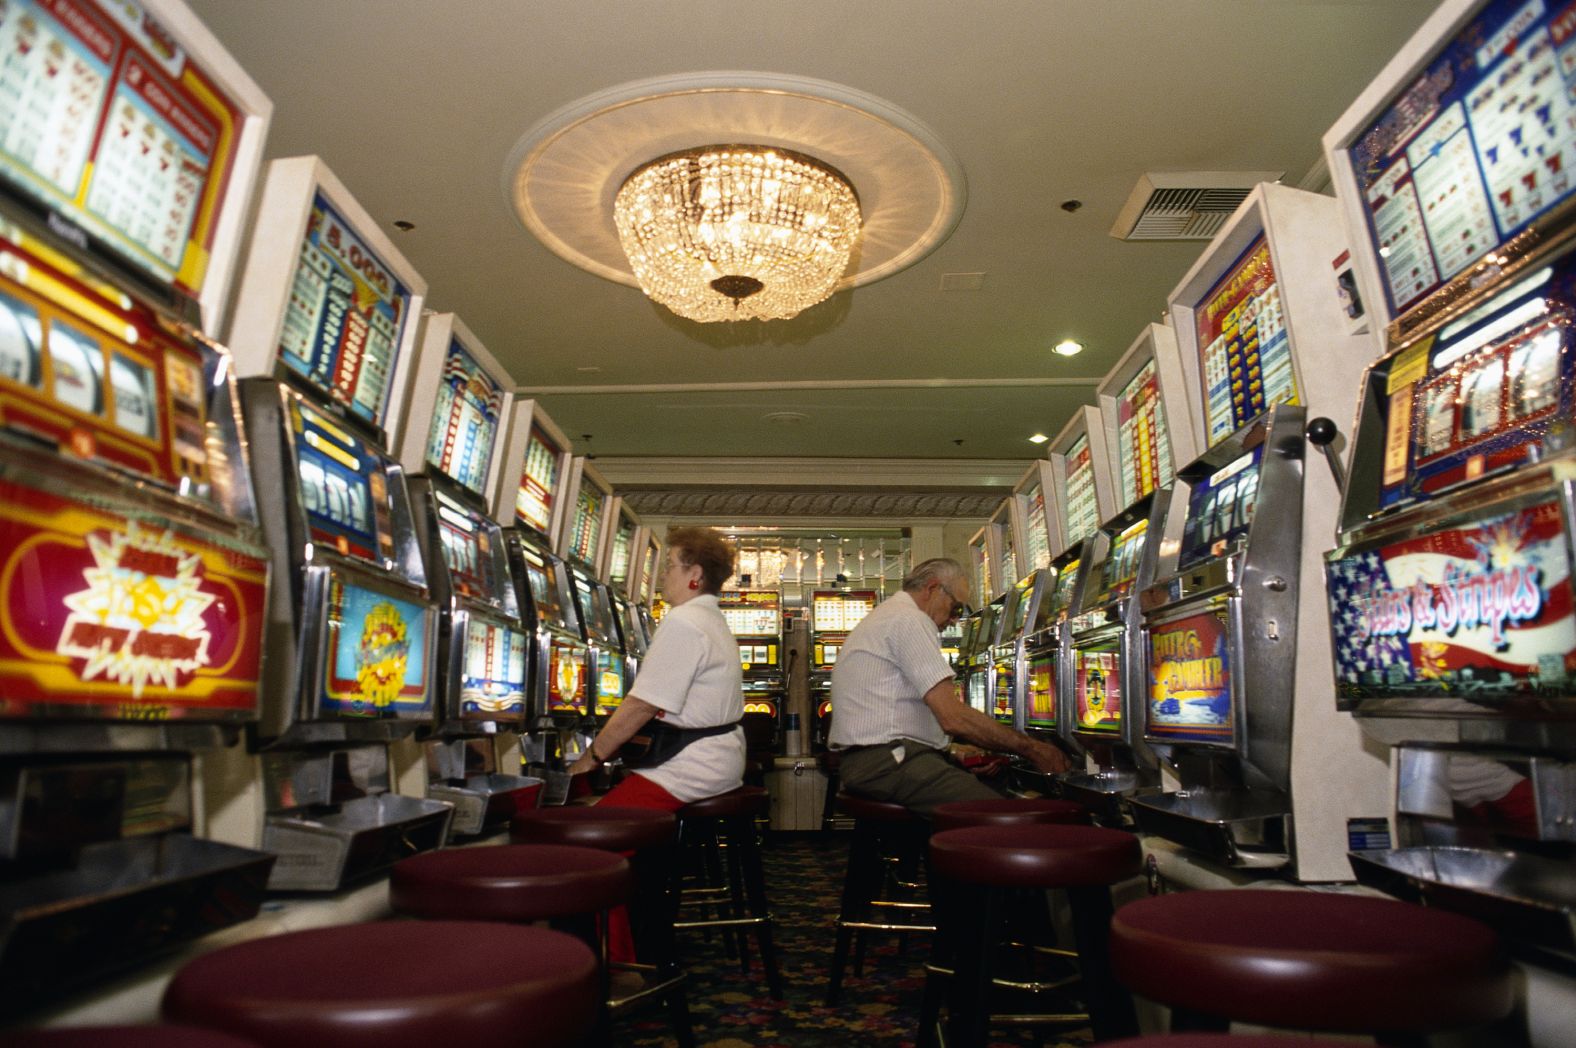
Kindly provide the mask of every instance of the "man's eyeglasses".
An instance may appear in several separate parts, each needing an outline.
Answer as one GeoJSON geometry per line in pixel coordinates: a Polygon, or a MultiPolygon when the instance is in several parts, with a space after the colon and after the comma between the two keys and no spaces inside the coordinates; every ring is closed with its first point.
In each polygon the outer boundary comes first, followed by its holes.
{"type": "Polygon", "coordinates": [[[949,620],[968,614],[971,610],[969,605],[966,601],[959,599],[949,587],[941,586],[942,591],[946,593],[952,602],[948,615],[949,620]]]}

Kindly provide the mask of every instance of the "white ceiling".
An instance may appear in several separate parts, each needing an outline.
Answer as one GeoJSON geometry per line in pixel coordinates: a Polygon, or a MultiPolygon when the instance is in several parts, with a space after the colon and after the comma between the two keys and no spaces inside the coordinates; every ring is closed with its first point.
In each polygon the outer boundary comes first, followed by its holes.
{"type": "Polygon", "coordinates": [[[741,3],[728,0],[187,0],[276,104],[267,155],[320,154],[430,283],[429,307],[456,313],[578,445],[599,456],[831,456],[1006,459],[1033,457],[1032,432],[1054,434],[1165,301],[1204,243],[1122,243],[1107,234],[1117,212],[1143,171],[1284,170],[1290,184],[1318,177],[1319,138],[1433,8],[1433,0],[920,0],[741,3]],[[594,277],[552,255],[515,220],[504,191],[506,158],[528,128],[569,102],[633,79],[723,69],[786,73],[834,81],[886,99],[930,125],[967,172],[968,204],[953,237],[920,264],[889,279],[844,293],[788,322],[700,325],[677,319],[632,289],[594,277]],[[982,291],[940,292],[942,274],[986,272],[982,291]],[[1048,352],[1064,336],[1083,340],[1089,351],[1069,361],[1048,352]],[[762,417],[777,410],[806,414],[801,425],[775,425],[762,417]]]}

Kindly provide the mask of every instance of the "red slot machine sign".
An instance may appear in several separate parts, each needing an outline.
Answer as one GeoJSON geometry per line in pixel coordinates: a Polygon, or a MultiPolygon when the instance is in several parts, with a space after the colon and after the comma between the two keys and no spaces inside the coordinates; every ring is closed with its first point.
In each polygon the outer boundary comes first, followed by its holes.
{"type": "Polygon", "coordinates": [[[129,519],[100,508],[99,500],[46,491],[0,476],[0,548],[5,551],[0,573],[0,717],[62,716],[133,720],[243,720],[256,716],[267,583],[267,561],[261,557],[199,537],[175,525],[129,519]]]}

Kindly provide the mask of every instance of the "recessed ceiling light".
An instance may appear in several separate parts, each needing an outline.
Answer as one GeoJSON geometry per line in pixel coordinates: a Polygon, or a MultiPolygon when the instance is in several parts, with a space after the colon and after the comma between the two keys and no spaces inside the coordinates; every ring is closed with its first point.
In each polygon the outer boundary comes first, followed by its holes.
{"type": "Polygon", "coordinates": [[[1049,437],[1042,433],[1037,433],[1027,439],[1032,443],[1037,445],[1042,444],[1048,441],[1049,437]]]}
{"type": "Polygon", "coordinates": [[[594,373],[599,372],[603,369],[599,366],[577,366],[577,372],[586,373],[594,373]]]}
{"type": "Polygon", "coordinates": [[[1072,357],[1083,351],[1084,347],[1081,343],[1070,339],[1066,339],[1058,343],[1052,347],[1052,351],[1057,354],[1066,357],[1072,357]]]}

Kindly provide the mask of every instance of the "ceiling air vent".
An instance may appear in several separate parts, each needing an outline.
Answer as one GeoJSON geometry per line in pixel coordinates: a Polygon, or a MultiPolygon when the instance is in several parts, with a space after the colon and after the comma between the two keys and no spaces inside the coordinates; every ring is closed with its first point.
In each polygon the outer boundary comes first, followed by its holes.
{"type": "Polygon", "coordinates": [[[1111,236],[1125,240],[1207,240],[1212,238],[1256,184],[1279,180],[1284,172],[1260,171],[1256,172],[1195,172],[1147,173],[1141,176],[1111,230],[1111,236]]]}

